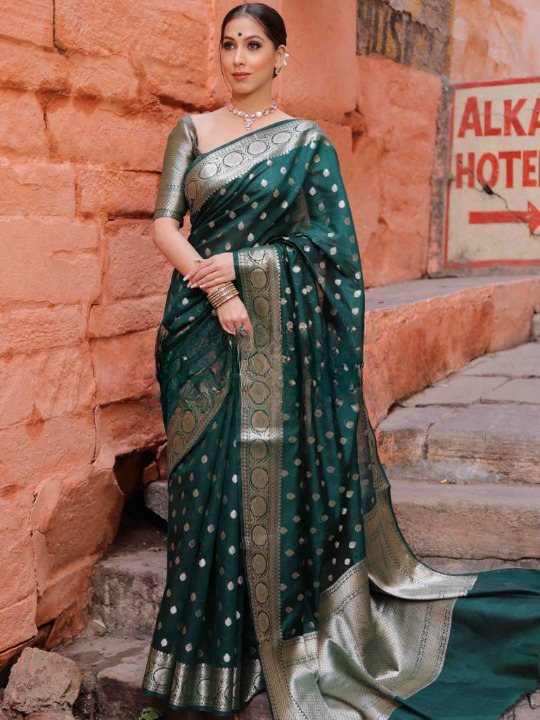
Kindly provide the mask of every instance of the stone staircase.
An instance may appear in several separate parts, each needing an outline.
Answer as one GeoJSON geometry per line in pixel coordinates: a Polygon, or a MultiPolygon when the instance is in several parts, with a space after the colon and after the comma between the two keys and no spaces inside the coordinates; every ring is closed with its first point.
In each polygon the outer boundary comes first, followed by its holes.
{"type": "MultiPolygon", "coordinates": [[[[366,395],[372,421],[376,427],[381,455],[392,484],[392,498],[405,537],[418,556],[433,567],[458,572],[504,566],[540,567],[540,481],[534,460],[540,456],[540,343],[526,341],[540,337],[537,312],[540,308],[540,276],[503,278],[450,278],[402,283],[367,291],[366,344],[366,395]]],[[[128,720],[150,705],[166,711],[165,703],[140,691],[151,635],[165,582],[167,487],[162,454],[145,470],[144,487],[145,508],[132,515],[126,510],[115,544],[109,548],[95,568],[89,625],[77,639],[54,650],[73,659],[84,673],[83,688],[75,709],[79,716],[93,720],[128,720]]],[[[540,717],[540,692],[526,697],[504,715],[505,720],[532,720],[540,717]]],[[[255,696],[240,716],[243,720],[271,720],[265,692],[255,696]]],[[[216,716],[198,712],[169,713],[165,717],[192,720],[216,716]]]]}
{"type": "Polygon", "coordinates": [[[381,457],[392,485],[392,494],[399,522],[413,550],[437,569],[462,568],[464,572],[505,566],[540,567],[540,473],[538,465],[540,454],[540,342],[530,342],[517,347],[483,356],[423,391],[400,402],[376,429],[381,457]]]}

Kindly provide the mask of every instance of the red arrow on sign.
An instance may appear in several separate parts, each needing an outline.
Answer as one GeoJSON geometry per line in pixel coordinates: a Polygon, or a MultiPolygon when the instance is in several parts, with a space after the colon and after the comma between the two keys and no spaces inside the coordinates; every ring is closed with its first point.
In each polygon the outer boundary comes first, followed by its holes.
{"type": "Polygon", "coordinates": [[[540,211],[535,207],[533,203],[529,201],[527,211],[471,211],[469,214],[469,224],[503,223],[518,222],[524,222],[528,224],[530,232],[533,233],[540,225],[540,211]]]}

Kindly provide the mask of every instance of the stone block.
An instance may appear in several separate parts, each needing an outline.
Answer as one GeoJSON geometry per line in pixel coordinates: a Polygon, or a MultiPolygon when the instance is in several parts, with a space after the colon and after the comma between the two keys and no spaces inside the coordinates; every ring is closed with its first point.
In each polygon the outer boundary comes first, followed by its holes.
{"type": "Polygon", "coordinates": [[[112,338],[106,338],[93,341],[92,346],[92,353],[97,389],[97,400],[99,405],[149,394],[160,391],[157,384],[154,351],[156,339],[156,330],[152,329],[141,332],[131,333],[112,338]]]}
{"type": "Polygon", "coordinates": [[[165,588],[167,563],[165,550],[160,551],[140,549],[103,557],[95,567],[92,579],[93,592],[89,609],[94,617],[99,617],[109,632],[117,635],[144,638],[150,636],[154,628],[157,610],[165,588]]]}
{"type": "Polygon", "coordinates": [[[67,164],[39,162],[27,163],[7,162],[0,166],[0,184],[2,188],[2,193],[0,197],[0,215],[60,216],[67,217],[75,215],[75,173],[73,167],[67,164]]]}
{"type": "Polygon", "coordinates": [[[167,291],[174,267],[154,244],[151,237],[151,223],[126,220],[119,220],[108,224],[107,231],[108,259],[106,276],[104,281],[106,302],[145,296],[153,296],[167,291]]]}
{"type": "Polygon", "coordinates": [[[516,346],[529,340],[531,329],[531,320],[534,313],[535,298],[531,291],[530,283],[526,281],[517,281],[493,286],[494,314],[493,331],[489,350],[490,352],[516,346]]]}
{"type": "Polygon", "coordinates": [[[0,445],[3,449],[0,458],[0,475],[5,486],[15,490],[19,487],[28,487],[30,491],[38,486],[40,482],[56,473],[66,473],[91,463],[94,455],[95,445],[95,429],[93,413],[89,411],[78,414],[60,416],[44,420],[36,416],[23,425],[17,425],[0,431],[0,445]]]}
{"type": "MultiPolygon", "coordinates": [[[[345,114],[354,109],[356,102],[355,74],[351,67],[351,58],[355,58],[355,33],[350,30],[356,27],[355,4],[346,2],[328,5],[324,3],[311,3],[308,16],[305,12],[305,7],[293,3],[285,4],[281,10],[290,35],[297,38],[298,46],[297,56],[302,58],[303,73],[293,71],[297,63],[290,57],[288,66],[284,69],[280,79],[287,105],[291,103],[300,108],[303,114],[308,117],[323,117],[332,122],[340,122],[345,114]],[[319,52],[321,48],[326,46],[335,48],[332,67],[321,67],[319,52]]],[[[220,1],[221,17],[230,9],[230,4],[220,1]]]]}
{"type": "Polygon", "coordinates": [[[72,606],[80,603],[85,605],[89,602],[91,593],[91,573],[99,554],[79,558],[67,566],[53,571],[45,580],[46,586],[41,588],[42,593],[38,600],[36,616],[36,624],[40,626],[55,619],[72,606]]]}
{"type": "Polygon", "coordinates": [[[4,702],[6,706],[20,712],[29,713],[47,710],[54,711],[66,710],[70,708],[77,698],[81,684],[82,676],[75,662],[56,653],[51,653],[35,648],[25,648],[16,664],[12,668],[4,696],[4,702]]]}
{"type": "Polygon", "coordinates": [[[521,405],[476,403],[469,406],[461,408],[439,420],[430,428],[427,446],[427,459],[431,464],[443,460],[456,465],[462,464],[487,471],[493,480],[528,483],[539,483],[538,470],[538,452],[540,445],[540,405],[521,405]]]}
{"type": "Polygon", "coordinates": [[[158,397],[151,396],[128,401],[113,403],[98,409],[96,417],[98,437],[98,449],[108,448],[117,455],[142,449],[161,442],[165,439],[165,432],[163,424],[162,412],[158,397]]]}
{"type": "Polygon", "coordinates": [[[125,169],[141,171],[160,171],[168,132],[167,127],[163,122],[156,121],[152,116],[139,113],[131,115],[113,112],[89,99],[70,98],[67,102],[63,100],[49,105],[47,117],[49,135],[59,159],[75,163],[100,165],[113,169],[125,169]]]}
{"type": "MultiPolygon", "coordinates": [[[[35,621],[37,602],[37,595],[34,587],[31,594],[12,604],[8,604],[0,608],[0,647],[5,648],[11,648],[31,640],[38,634],[35,621]]],[[[27,570],[28,564],[22,567],[26,576],[29,574],[27,570]]],[[[22,571],[20,576],[23,581],[26,579],[22,577],[22,571]]]]}
{"type": "Polygon", "coordinates": [[[363,233],[359,236],[364,277],[367,286],[387,284],[420,277],[426,272],[429,239],[430,205],[430,183],[435,155],[437,119],[441,94],[441,82],[439,77],[421,72],[380,57],[359,55],[356,60],[356,105],[362,115],[362,133],[356,136],[353,148],[354,168],[348,188],[354,201],[355,216],[362,218],[363,233]],[[379,110],[384,106],[385,112],[379,110]]]}
{"type": "Polygon", "coordinates": [[[476,559],[499,557],[502,561],[526,557],[540,559],[540,486],[521,486],[518,493],[514,487],[501,484],[478,484],[472,485],[446,484],[442,485],[416,480],[393,480],[391,491],[396,515],[404,536],[414,552],[424,556],[438,556],[447,558],[476,559]]]}
{"type": "Polygon", "coordinates": [[[2,34],[8,37],[30,43],[35,46],[51,46],[53,42],[53,17],[49,3],[45,0],[33,0],[32,2],[12,3],[4,3],[0,5],[0,27],[2,27],[2,34]]]}
{"type": "Polygon", "coordinates": [[[65,218],[7,218],[0,219],[0,235],[3,251],[10,258],[10,262],[0,265],[0,290],[3,303],[12,302],[47,302],[57,304],[72,304],[83,301],[92,301],[99,295],[101,283],[101,267],[97,251],[98,245],[98,232],[95,225],[65,218]]]}
{"type": "Polygon", "coordinates": [[[108,636],[102,638],[76,639],[73,643],[55,648],[55,652],[60,656],[72,659],[85,675],[85,685],[93,685],[92,694],[97,701],[93,709],[98,718],[126,718],[138,708],[147,707],[155,703],[140,690],[149,650],[149,639],[139,640],[108,636]]]}
{"type": "Polygon", "coordinates": [[[134,216],[153,213],[159,180],[159,175],[155,173],[141,173],[114,171],[95,168],[83,167],[78,172],[78,184],[80,188],[79,208],[83,214],[91,216],[102,213],[112,217],[127,216],[134,216]]]}
{"type": "MultiPolygon", "coordinates": [[[[483,400],[496,402],[540,404],[540,377],[525,379],[526,378],[508,380],[498,387],[483,395],[483,400]]],[[[483,378],[474,378],[477,382],[483,378]]]]}
{"type": "Polygon", "coordinates": [[[33,495],[31,487],[17,487],[14,483],[3,482],[0,497],[0,514],[3,519],[0,528],[0,564],[2,568],[2,584],[1,607],[8,608],[36,594],[34,571],[35,561],[33,554],[32,541],[28,525],[28,517],[32,507],[33,495]]]}
{"type": "Polygon", "coordinates": [[[400,404],[406,407],[412,406],[441,405],[468,405],[491,396],[507,381],[502,377],[476,377],[455,373],[454,374],[437,382],[423,391],[401,401],[400,404]]]}
{"type": "Polygon", "coordinates": [[[540,377],[540,345],[530,342],[496,353],[491,353],[476,360],[463,370],[464,374],[473,376],[488,375],[510,377],[540,377]]]}
{"type": "Polygon", "coordinates": [[[0,136],[2,140],[2,152],[5,156],[24,159],[48,156],[48,150],[43,111],[36,97],[32,94],[0,87],[0,107],[9,108],[9,112],[0,112],[0,136]]]}
{"type": "Polygon", "coordinates": [[[37,417],[44,419],[91,409],[95,394],[95,385],[90,352],[86,345],[53,348],[29,354],[18,354],[12,357],[0,356],[0,384],[3,390],[0,400],[0,430],[19,422],[31,421],[37,417]]]}
{"type": "MultiPolygon", "coordinates": [[[[35,545],[36,559],[36,571],[39,593],[43,594],[53,573],[70,564],[84,559],[89,555],[101,552],[115,539],[124,499],[112,469],[88,465],[64,474],[58,474],[44,482],[36,495],[30,518],[30,527],[32,534],[43,539],[35,545]]],[[[73,571],[79,571],[75,565],[73,571]]]]}
{"type": "Polygon", "coordinates": [[[89,336],[95,338],[111,337],[151,329],[157,334],[157,329],[163,315],[165,305],[166,295],[162,294],[153,296],[147,296],[140,298],[129,298],[115,302],[91,306],[89,318],[89,336]]]}
{"type": "Polygon", "coordinates": [[[145,485],[144,492],[144,497],[146,506],[160,517],[167,520],[168,516],[168,485],[166,480],[156,480],[145,485]]]}
{"type": "MultiPolygon", "coordinates": [[[[367,289],[366,293],[365,356],[365,395],[372,423],[375,427],[386,415],[389,407],[458,369],[489,350],[496,330],[494,289],[506,284],[518,288],[517,301],[530,308],[529,295],[534,296],[540,286],[540,278],[533,276],[515,277],[511,279],[478,277],[426,279],[367,289]],[[528,294],[521,292],[522,282],[528,289],[528,294]]],[[[476,364],[471,363],[469,367],[475,373],[476,364]]],[[[536,356],[530,356],[538,368],[536,356]]],[[[508,338],[514,337],[510,327],[508,338]]]]}
{"type": "Polygon", "coordinates": [[[399,308],[369,312],[366,317],[365,372],[366,401],[375,426],[386,414],[387,410],[397,399],[406,397],[463,365],[471,358],[484,352],[489,343],[492,309],[488,291],[484,288],[477,290],[462,290],[450,298],[434,297],[427,301],[411,304],[405,303],[399,308]]]}
{"type": "Polygon", "coordinates": [[[73,305],[17,307],[10,306],[0,310],[0,354],[12,357],[14,353],[28,353],[61,345],[68,345],[77,344],[85,338],[86,322],[86,308],[80,304],[73,305]]]}
{"type": "Polygon", "coordinates": [[[410,406],[395,408],[379,425],[376,430],[379,455],[383,463],[393,464],[398,462],[402,464],[414,463],[422,459],[427,451],[427,437],[430,426],[448,413],[448,408],[436,406],[418,407],[410,406]]]}

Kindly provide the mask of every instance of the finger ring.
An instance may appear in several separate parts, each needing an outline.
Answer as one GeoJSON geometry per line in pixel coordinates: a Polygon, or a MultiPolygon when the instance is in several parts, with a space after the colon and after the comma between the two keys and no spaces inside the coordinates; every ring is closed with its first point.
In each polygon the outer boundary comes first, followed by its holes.
{"type": "Polygon", "coordinates": [[[236,333],[242,335],[242,336],[246,336],[248,335],[248,331],[246,329],[243,324],[237,329],[236,333]]]}

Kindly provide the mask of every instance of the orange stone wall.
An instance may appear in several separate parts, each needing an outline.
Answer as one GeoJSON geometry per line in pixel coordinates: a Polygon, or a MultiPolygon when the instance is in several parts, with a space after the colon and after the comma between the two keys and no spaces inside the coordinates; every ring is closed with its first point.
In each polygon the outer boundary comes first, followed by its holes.
{"type": "Polygon", "coordinates": [[[540,75],[540,3],[536,0],[455,0],[450,75],[451,83],[468,82],[514,78],[522,78],[540,75]]]}
{"type": "MultiPolygon", "coordinates": [[[[0,224],[2,256],[0,267],[0,514],[0,561],[3,581],[0,596],[0,660],[14,654],[41,629],[50,646],[81,631],[93,563],[115,537],[125,496],[113,472],[115,457],[153,446],[165,440],[154,373],[153,345],[172,268],[151,241],[151,219],[167,135],[181,114],[219,108],[229,98],[216,66],[220,19],[235,2],[220,0],[15,0],[0,4],[0,224]]],[[[290,61],[274,87],[278,104],[288,113],[317,120],[336,144],[355,217],[367,286],[421,277],[426,272],[430,229],[431,177],[434,167],[442,82],[439,77],[377,56],[356,56],[356,2],[352,0],[286,0],[270,3],[282,12],[288,26],[290,61]]],[[[495,69],[502,50],[508,67],[526,23],[503,17],[504,31],[479,41],[487,22],[472,2],[457,2],[459,19],[453,77],[472,77],[470,46],[495,69]]],[[[528,33],[529,61],[537,51],[532,29],[528,33]]],[[[499,1],[500,8],[517,4],[499,1]]]]}

